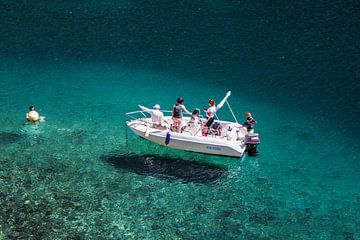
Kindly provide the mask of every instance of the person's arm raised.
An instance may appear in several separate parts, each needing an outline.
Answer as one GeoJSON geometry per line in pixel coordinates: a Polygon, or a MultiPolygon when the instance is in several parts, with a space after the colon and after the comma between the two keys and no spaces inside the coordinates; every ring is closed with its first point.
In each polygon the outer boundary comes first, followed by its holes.
{"type": "Polygon", "coordinates": [[[226,95],[218,105],[216,106],[216,110],[218,110],[223,106],[227,99],[231,94],[231,91],[228,91],[226,95]]]}

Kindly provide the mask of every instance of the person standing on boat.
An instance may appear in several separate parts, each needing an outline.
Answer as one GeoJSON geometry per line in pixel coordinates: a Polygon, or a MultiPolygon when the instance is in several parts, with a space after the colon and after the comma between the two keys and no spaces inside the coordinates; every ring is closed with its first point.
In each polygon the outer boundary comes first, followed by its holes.
{"type": "Polygon", "coordinates": [[[157,104],[153,106],[153,109],[150,109],[143,106],[142,105],[138,105],[141,110],[150,114],[151,115],[152,125],[153,128],[161,129],[165,129],[166,127],[165,125],[166,121],[164,120],[164,116],[162,112],[160,110],[160,106],[161,105],[157,104]]]}
{"type": "Polygon", "coordinates": [[[172,117],[173,123],[173,131],[178,132],[180,132],[182,125],[183,111],[184,111],[189,114],[191,114],[191,112],[189,112],[183,104],[184,101],[183,98],[179,97],[178,99],[177,97],[177,102],[173,107],[172,117]]]}
{"type": "Polygon", "coordinates": [[[231,92],[228,92],[224,98],[216,107],[215,102],[215,100],[214,99],[210,99],[209,102],[209,108],[204,110],[205,111],[207,120],[204,126],[203,133],[203,135],[206,135],[207,132],[209,127],[213,124],[215,117],[216,113],[224,104],[229,96],[230,96],[231,92]]]}
{"type": "Polygon", "coordinates": [[[253,131],[254,126],[257,122],[252,116],[250,112],[246,112],[245,115],[246,113],[246,120],[243,125],[246,129],[247,129],[248,133],[252,133],[253,131]]]}
{"type": "Polygon", "coordinates": [[[205,124],[205,127],[210,127],[214,121],[216,110],[217,112],[217,107],[215,105],[215,101],[214,99],[210,99],[209,102],[209,108],[204,110],[205,111],[207,120],[205,124]]]}

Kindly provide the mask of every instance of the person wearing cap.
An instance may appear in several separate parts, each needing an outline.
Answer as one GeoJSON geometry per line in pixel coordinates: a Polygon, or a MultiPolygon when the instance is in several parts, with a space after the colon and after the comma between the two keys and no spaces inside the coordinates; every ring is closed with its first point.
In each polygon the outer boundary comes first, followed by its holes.
{"type": "Polygon", "coordinates": [[[172,117],[173,123],[173,131],[178,132],[180,132],[182,125],[183,111],[187,112],[185,113],[191,114],[191,112],[189,112],[183,104],[184,100],[183,98],[179,97],[178,99],[177,97],[177,102],[173,107],[172,117]]]}
{"type": "Polygon", "coordinates": [[[145,107],[141,105],[138,105],[141,110],[150,114],[151,115],[152,127],[156,128],[161,129],[165,128],[165,125],[166,121],[164,120],[164,116],[162,112],[160,110],[160,106],[161,105],[157,104],[153,106],[153,109],[150,109],[145,107]]]}

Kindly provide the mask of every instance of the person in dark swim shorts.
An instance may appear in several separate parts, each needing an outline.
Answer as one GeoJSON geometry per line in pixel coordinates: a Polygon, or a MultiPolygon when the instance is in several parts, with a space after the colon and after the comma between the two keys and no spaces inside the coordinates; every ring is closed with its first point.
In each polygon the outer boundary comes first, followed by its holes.
{"type": "Polygon", "coordinates": [[[254,131],[253,130],[254,126],[257,122],[252,116],[250,112],[246,112],[245,115],[246,113],[246,120],[243,125],[247,130],[249,134],[250,133],[254,131]]]}

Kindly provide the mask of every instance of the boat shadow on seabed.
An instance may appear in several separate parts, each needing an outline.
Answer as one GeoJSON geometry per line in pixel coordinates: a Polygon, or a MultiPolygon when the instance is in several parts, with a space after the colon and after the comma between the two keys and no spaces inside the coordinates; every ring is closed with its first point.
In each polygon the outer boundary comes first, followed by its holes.
{"type": "Polygon", "coordinates": [[[173,158],[154,155],[147,155],[125,154],[121,155],[115,154],[110,155],[105,155],[101,157],[102,160],[110,164],[117,169],[121,169],[141,175],[146,175],[168,180],[177,180],[186,183],[195,182],[193,183],[212,184],[216,182],[227,175],[227,169],[210,163],[200,163],[202,162],[184,160],[180,158],[173,158]]]}

